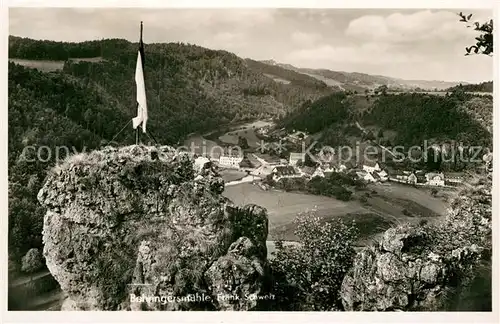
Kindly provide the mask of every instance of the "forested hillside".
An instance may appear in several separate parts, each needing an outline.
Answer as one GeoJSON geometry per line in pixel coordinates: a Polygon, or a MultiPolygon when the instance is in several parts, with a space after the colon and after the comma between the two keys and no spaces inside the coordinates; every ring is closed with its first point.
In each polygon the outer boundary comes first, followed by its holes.
{"type": "Polygon", "coordinates": [[[372,75],[364,73],[354,72],[335,71],[324,69],[298,68],[292,65],[279,63],[272,60],[266,60],[260,62],[275,67],[279,67],[302,74],[304,74],[321,81],[327,84],[346,91],[356,91],[361,94],[364,90],[372,90],[382,85],[388,86],[391,89],[405,91],[415,89],[438,90],[443,90],[459,84],[458,82],[433,81],[425,80],[408,80],[384,76],[378,75],[372,75]]]}
{"type": "Polygon", "coordinates": [[[441,96],[413,93],[404,93],[395,95],[382,95],[375,102],[370,112],[363,117],[364,124],[374,124],[384,129],[395,130],[397,134],[394,145],[402,145],[409,146],[422,144],[424,140],[435,140],[442,142],[453,140],[469,145],[491,146],[492,141],[492,135],[480,122],[464,111],[462,107],[472,100],[482,100],[483,111],[488,111],[491,119],[492,113],[492,102],[485,98],[478,98],[471,95],[453,95],[441,96]]]}
{"type": "MultiPolygon", "coordinates": [[[[10,36],[9,41],[9,59],[60,61],[63,69],[46,72],[10,63],[8,76],[9,108],[9,252],[16,262],[31,247],[41,247],[41,230],[43,211],[36,200],[36,195],[45,177],[46,170],[55,163],[55,148],[62,145],[76,151],[93,149],[111,140],[124,144],[134,143],[134,133],[130,124],[126,125],[136,114],[134,71],[136,63],[138,44],[118,39],[111,39],[74,43],[40,41],[10,36]],[[45,162],[39,160],[28,162],[38,151],[45,162]],[[28,156],[21,153],[29,145],[28,156]],[[126,130],[115,136],[125,126],[126,130]]],[[[297,82],[286,84],[277,82],[232,53],[212,50],[193,45],[170,43],[169,44],[145,44],[145,76],[149,115],[148,128],[160,144],[176,144],[189,133],[210,131],[222,125],[252,119],[277,117],[300,106],[307,100],[314,100],[335,90],[312,78],[312,82],[298,82],[301,78],[297,75],[297,82]]],[[[67,150],[59,149],[61,159],[67,150]]]]}
{"type": "Polygon", "coordinates": [[[287,114],[281,122],[282,125],[289,130],[301,130],[310,133],[316,133],[321,131],[330,126],[340,123],[346,124],[350,119],[349,111],[347,101],[347,97],[344,91],[327,96],[321,98],[313,102],[306,102],[303,106],[296,110],[287,114]]]}
{"type": "Polygon", "coordinates": [[[445,96],[417,93],[383,94],[376,96],[365,96],[349,95],[344,93],[334,94],[321,98],[314,102],[307,102],[300,108],[286,115],[281,121],[281,125],[286,128],[305,131],[311,133],[322,132],[322,139],[325,145],[338,145],[346,143],[347,137],[353,135],[362,138],[360,131],[353,126],[357,122],[363,125],[379,130],[381,134],[385,131],[390,131],[395,135],[387,145],[402,145],[407,148],[416,145],[422,145],[425,139],[430,143],[442,143],[453,140],[469,146],[475,146],[492,147],[492,124],[493,102],[490,96],[473,95],[458,91],[454,91],[445,96]]]}
{"type": "Polygon", "coordinates": [[[446,90],[448,91],[461,90],[467,92],[485,92],[492,93],[493,91],[493,81],[486,81],[488,82],[483,82],[476,84],[467,84],[463,85],[461,84],[450,88],[446,90]]]}

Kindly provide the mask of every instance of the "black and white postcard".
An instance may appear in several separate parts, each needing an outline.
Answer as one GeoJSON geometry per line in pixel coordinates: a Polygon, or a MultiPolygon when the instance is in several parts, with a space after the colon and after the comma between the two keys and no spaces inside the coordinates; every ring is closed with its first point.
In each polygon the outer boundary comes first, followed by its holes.
{"type": "Polygon", "coordinates": [[[288,312],[322,313],[330,317],[363,314],[366,321],[382,311],[389,316],[410,311],[420,323],[419,314],[448,312],[458,320],[462,311],[493,321],[496,308],[493,199],[493,116],[495,80],[494,2],[424,6],[415,1],[414,7],[361,7],[358,0],[356,7],[330,6],[307,8],[262,3],[262,7],[188,7],[108,6],[69,2],[63,7],[10,5],[6,10],[5,103],[2,122],[6,175],[4,216],[6,312],[18,320],[25,311],[45,311],[31,320],[71,313],[83,318],[93,310],[141,320],[141,311],[186,311],[224,320],[224,314],[273,314],[288,312]]]}

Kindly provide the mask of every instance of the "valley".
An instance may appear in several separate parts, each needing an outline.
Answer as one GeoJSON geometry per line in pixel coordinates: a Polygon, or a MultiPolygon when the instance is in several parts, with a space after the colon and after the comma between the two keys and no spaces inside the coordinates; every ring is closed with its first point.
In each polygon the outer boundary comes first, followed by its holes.
{"type": "MultiPolygon", "coordinates": [[[[439,161],[438,165],[423,163],[381,161],[382,168],[392,174],[407,172],[404,185],[393,181],[367,180],[365,157],[353,156],[359,161],[333,173],[337,176],[367,182],[365,187],[337,183],[322,172],[333,166],[313,164],[305,159],[293,160],[306,140],[317,140],[319,144],[334,147],[359,143],[363,147],[420,146],[426,139],[437,146],[455,140],[470,146],[478,145],[492,150],[492,124],[493,102],[489,84],[459,86],[460,82],[416,81],[357,73],[300,68],[285,64],[241,58],[230,52],[181,43],[146,44],[145,72],[149,115],[149,133],[140,137],[143,145],[181,147],[197,156],[206,156],[219,166],[221,176],[226,184],[223,195],[238,205],[255,204],[267,209],[269,224],[267,242],[269,259],[275,249],[274,241],[283,240],[293,245],[300,244],[294,219],[311,210],[325,222],[340,219],[349,224],[354,220],[360,235],[353,246],[358,250],[376,241],[387,229],[404,224],[436,224],[445,218],[451,201],[463,186],[423,186],[411,185],[407,178],[418,173],[457,173],[459,178],[468,173],[479,172],[477,165],[439,161]],[[310,183],[318,171],[317,187],[307,185],[300,190],[292,186],[280,188],[276,166],[291,173],[282,177],[310,183]],[[260,140],[270,143],[284,143],[283,150],[270,148],[261,153],[260,140]],[[243,146],[242,156],[232,157],[223,150],[233,146],[243,146]],[[239,165],[245,157],[246,166],[239,165]]],[[[75,43],[40,41],[11,36],[9,40],[9,254],[11,263],[19,264],[30,249],[43,249],[42,232],[45,210],[36,199],[49,171],[58,161],[49,158],[43,161],[27,162],[25,151],[26,146],[54,148],[65,145],[77,152],[103,149],[108,146],[121,147],[135,143],[135,135],[128,123],[136,112],[134,74],[137,44],[120,39],[75,43]]],[[[60,289],[43,268],[35,275],[12,280],[11,286],[23,296],[32,295],[28,309],[51,309],[60,307],[60,289]],[[43,287],[34,292],[38,281],[43,287]]],[[[19,267],[13,267],[11,273],[19,272],[19,267]]]]}

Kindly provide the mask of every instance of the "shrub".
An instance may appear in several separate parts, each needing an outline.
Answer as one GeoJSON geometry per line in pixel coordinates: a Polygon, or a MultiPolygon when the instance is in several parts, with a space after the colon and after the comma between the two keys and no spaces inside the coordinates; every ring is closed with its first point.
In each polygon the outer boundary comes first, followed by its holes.
{"type": "Polygon", "coordinates": [[[353,247],[358,234],[355,225],[346,225],[338,218],[330,222],[326,222],[316,215],[314,211],[298,215],[295,221],[297,227],[295,234],[299,239],[301,245],[284,245],[279,242],[276,246],[275,258],[269,261],[274,279],[273,290],[280,310],[303,310],[328,311],[341,309],[339,294],[340,287],[345,274],[350,269],[355,252],[353,247]]]}
{"type": "Polygon", "coordinates": [[[35,248],[31,248],[22,259],[22,264],[21,271],[22,271],[26,273],[33,273],[41,269],[44,265],[42,256],[39,250],[35,248]]]}
{"type": "Polygon", "coordinates": [[[403,209],[402,211],[403,215],[407,216],[411,216],[411,214],[407,209],[403,209]]]}

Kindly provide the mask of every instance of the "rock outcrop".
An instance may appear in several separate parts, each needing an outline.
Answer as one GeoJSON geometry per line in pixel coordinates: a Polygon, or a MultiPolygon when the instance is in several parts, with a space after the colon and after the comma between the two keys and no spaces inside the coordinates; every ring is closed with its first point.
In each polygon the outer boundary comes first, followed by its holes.
{"type": "Polygon", "coordinates": [[[119,148],[108,147],[99,151],[73,156],[53,169],[38,196],[39,201],[47,208],[43,228],[44,252],[48,268],[68,297],[62,310],[250,310],[260,308],[255,298],[247,298],[264,292],[263,282],[266,259],[266,239],[268,231],[267,210],[254,205],[238,207],[222,196],[225,185],[208,160],[200,158],[195,161],[186,154],[176,152],[170,147],[158,147],[134,146],[119,148]]]}
{"type": "Polygon", "coordinates": [[[443,310],[448,296],[453,293],[453,288],[467,280],[478,261],[491,250],[491,178],[463,190],[452,204],[448,216],[440,223],[426,226],[404,225],[387,230],[380,241],[376,244],[359,252],[355,257],[352,268],[344,278],[341,289],[341,296],[344,309],[350,311],[425,310],[443,310]]]}

